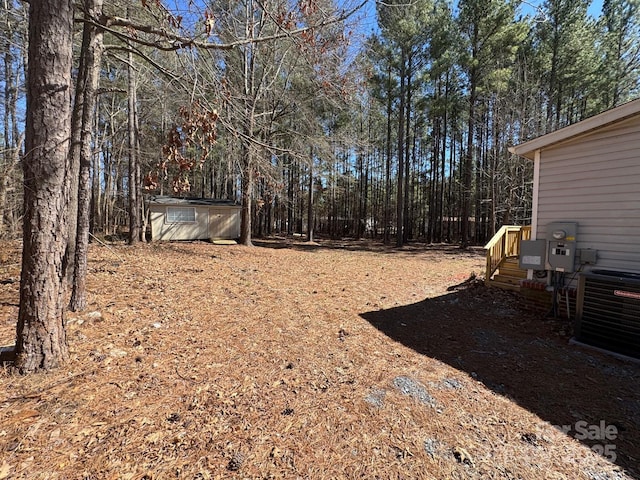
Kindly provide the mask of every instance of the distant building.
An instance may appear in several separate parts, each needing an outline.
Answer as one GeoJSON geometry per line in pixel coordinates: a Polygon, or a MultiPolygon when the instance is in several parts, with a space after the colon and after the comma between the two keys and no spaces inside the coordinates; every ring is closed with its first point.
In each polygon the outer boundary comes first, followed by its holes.
{"type": "Polygon", "coordinates": [[[152,241],[161,240],[201,240],[236,239],[240,238],[241,207],[232,201],[211,199],[193,198],[177,198],[165,196],[153,196],[149,204],[152,241]]]}

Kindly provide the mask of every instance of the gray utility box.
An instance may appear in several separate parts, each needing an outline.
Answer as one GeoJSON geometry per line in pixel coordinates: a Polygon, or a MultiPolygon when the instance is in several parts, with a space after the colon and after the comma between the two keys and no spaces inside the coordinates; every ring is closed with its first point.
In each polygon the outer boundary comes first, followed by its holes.
{"type": "Polygon", "coordinates": [[[579,249],[578,253],[580,260],[580,265],[593,265],[597,263],[597,250],[588,248],[589,249],[579,249]]]}
{"type": "Polygon", "coordinates": [[[574,271],[576,251],[576,242],[577,228],[578,224],[574,222],[554,222],[547,224],[546,228],[547,232],[548,250],[547,261],[552,270],[562,272],[570,273],[574,271]]]}
{"type": "Polygon", "coordinates": [[[546,240],[522,240],[520,246],[519,267],[522,269],[545,270],[546,252],[546,240]]]}

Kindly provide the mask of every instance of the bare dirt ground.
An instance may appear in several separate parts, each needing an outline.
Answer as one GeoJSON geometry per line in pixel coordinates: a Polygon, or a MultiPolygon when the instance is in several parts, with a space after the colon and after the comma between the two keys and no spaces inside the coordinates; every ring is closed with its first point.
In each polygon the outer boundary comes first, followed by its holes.
{"type": "MultiPolygon", "coordinates": [[[[22,377],[5,368],[0,373],[0,479],[224,479],[582,479],[595,480],[640,478],[636,469],[640,458],[640,366],[568,344],[567,321],[551,320],[520,311],[517,295],[479,287],[447,289],[484,269],[482,250],[462,252],[453,247],[413,245],[397,250],[371,243],[323,242],[312,246],[276,238],[252,248],[195,243],[164,243],[134,247],[93,245],[90,252],[90,308],[84,313],[66,315],[71,359],[63,370],[22,377]]],[[[19,244],[0,244],[0,345],[13,344],[19,294],[19,244]]]]}

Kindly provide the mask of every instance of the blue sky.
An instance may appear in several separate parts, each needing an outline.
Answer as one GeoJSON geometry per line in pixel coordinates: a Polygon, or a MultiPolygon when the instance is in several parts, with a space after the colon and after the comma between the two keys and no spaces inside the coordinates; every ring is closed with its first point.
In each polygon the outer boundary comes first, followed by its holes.
{"type": "MultiPolygon", "coordinates": [[[[362,32],[367,34],[376,29],[376,0],[369,0],[364,8],[362,15],[362,32]]],[[[544,0],[528,0],[521,3],[520,11],[523,15],[532,14],[535,12],[535,8],[542,4],[544,0]]],[[[593,0],[588,10],[588,12],[592,17],[597,18],[601,12],[603,0],[593,0]]]]}
{"type": "MultiPolygon", "coordinates": [[[[544,0],[529,0],[525,2],[523,1],[521,5],[521,12],[524,14],[528,14],[534,12],[534,8],[542,4],[544,0]]],[[[593,0],[588,10],[588,12],[592,17],[597,18],[602,10],[602,0],[593,0]]]]}

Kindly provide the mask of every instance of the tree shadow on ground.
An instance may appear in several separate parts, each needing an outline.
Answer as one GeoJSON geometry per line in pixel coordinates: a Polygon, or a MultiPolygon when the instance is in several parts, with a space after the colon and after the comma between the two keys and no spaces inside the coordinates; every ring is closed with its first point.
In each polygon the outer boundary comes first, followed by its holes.
{"type": "Polygon", "coordinates": [[[519,295],[478,286],[408,305],[362,314],[363,318],[388,336],[421,354],[440,360],[475,377],[493,391],[509,398],[551,424],[570,429],[566,434],[596,449],[595,445],[615,444],[615,462],[639,479],[638,463],[640,459],[640,365],[587,349],[569,344],[569,321],[549,319],[520,310],[519,295]],[[616,428],[615,440],[581,439],[585,429],[593,425],[602,426],[601,422],[616,428]]]}

